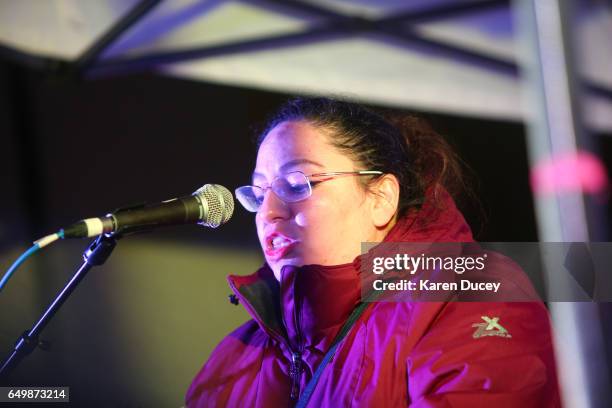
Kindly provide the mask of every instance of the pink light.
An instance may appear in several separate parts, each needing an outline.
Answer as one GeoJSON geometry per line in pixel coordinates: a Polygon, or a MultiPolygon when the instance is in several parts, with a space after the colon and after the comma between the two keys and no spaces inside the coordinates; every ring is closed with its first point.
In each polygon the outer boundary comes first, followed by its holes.
{"type": "Polygon", "coordinates": [[[542,161],[536,165],[531,170],[530,179],[532,191],[538,195],[547,195],[555,193],[574,193],[583,192],[589,194],[599,194],[608,191],[609,182],[606,168],[600,159],[591,153],[584,151],[580,151],[575,153],[566,153],[558,155],[556,157],[542,161]]]}

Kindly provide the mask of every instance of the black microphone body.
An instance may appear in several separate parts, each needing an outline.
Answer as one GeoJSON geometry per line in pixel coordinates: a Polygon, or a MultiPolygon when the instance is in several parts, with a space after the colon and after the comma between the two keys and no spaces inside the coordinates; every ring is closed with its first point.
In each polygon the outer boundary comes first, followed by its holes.
{"type": "Polygon", "coordinates": [[[231,193],[224,186],[207,184],[191,195],[175,198],[158,203],[141,205],[119,210],[100,218],[90,218],[82,220],[62,230],[65,238],[79,238],[92,237],[108,233],[119,233],[123,234],[149,230],[164,226],[198,223],[198,224],[214,228],[228,221],[232,214],[234,205],[231,193]]]}

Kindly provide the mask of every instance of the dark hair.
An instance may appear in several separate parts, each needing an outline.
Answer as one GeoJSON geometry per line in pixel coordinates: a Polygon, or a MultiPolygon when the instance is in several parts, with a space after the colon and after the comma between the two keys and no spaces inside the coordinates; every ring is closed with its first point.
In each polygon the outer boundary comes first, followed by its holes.
{"type": "Polygon", "coordinates": [[[327,132],[332,145],[344,152],[368,170],[375,170],[394,175],[398,180],[400,187],[398,210],[398,216],[402,216],[411,209],[420,207],[425,200],[425,193],[431,188],[432,197],[436,203],[441,186],[454,196],[462,186],[460,159],[444,139],[423,119],[414,115],[401,115],[389,113],[380,113],[355,103],[320,97],[313,98],[297,98],[287,101],[268,122],[264,132],[259,135],[257,142],[259,147],[271,129],[284,121],[304,121],[327,132]]]}

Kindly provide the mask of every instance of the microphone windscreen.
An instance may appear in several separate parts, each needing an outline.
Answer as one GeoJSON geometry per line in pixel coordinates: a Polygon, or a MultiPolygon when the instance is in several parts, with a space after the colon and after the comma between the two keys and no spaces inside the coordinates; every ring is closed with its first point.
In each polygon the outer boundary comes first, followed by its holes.
{"type": "Polygon", "coordinates": [[[204,207],[203,215],[201,220],[198,224],[212,228],[216,228],[222,224],[226,223],[232,216],[234,208],[234,202],[232,194],[228,189],[223,186],[215,184],[207,184],[194,192],[193,195],[199,197],[204,207]]]}

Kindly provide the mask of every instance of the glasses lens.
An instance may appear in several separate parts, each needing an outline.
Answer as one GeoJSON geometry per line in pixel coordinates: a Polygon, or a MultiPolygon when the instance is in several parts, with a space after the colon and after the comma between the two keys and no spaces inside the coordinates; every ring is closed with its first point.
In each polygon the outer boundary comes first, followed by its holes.
{"type": "Polygon", "coordinates": [[[303,200],[307,198],[311,195],[311,187],[306,176],[300,172],[290,172],[276,179],[271,186],[274,193],[285,202],[295,202],[303,200]]]}
{"type": "Polygon", "coordinates": [[[263,202],[264,195],[264,191],[260,188],[255,186],[244,186],[236,189],[235,191],[236,197],[240,203],[244,206],[244,208],[251,212],[257,212],[263,202]]]}

